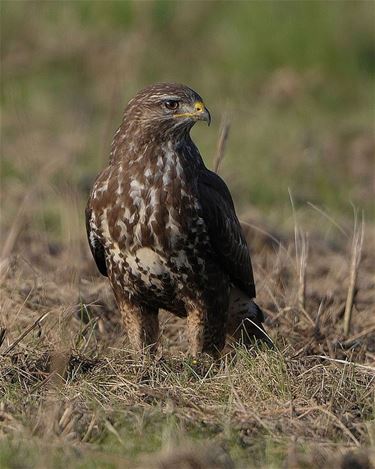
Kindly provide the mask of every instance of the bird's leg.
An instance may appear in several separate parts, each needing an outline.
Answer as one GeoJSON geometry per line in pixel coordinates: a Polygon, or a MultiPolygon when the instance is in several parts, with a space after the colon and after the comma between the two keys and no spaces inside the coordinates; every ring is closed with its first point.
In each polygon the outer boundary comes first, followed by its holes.
{"type": "Polygon", "coordinates": [[[146,310],[140,306],[128,303],[124,303],[120,305],[120,309],[125,327],[131,347],[136,352],[141,352],[147,349],[152,355],[156,352],[158,344],[159,329],[158,310],[146,310]]]}
{"type": "Polygon", "coordinates": [[[206,353],[216,358],[220,357],[221,352],[225,345],[226,333],[226,308],[224,311],[218,308],[213,309],[215,310],[208,310],[205,323],[204,334],[203,353],[206,353]]]}
{"type": "Polygon", "coordinates": [[[204,337],[204,327],[205,323],[204,318],[204,313],[199,309],[194,307],[188,312],[187,321],[187,331],[189,346],[189,352],[192,357],[196,357],[203,351],[204,337]]]}
{"type": "Polygon", "coordinates": [[[232,288],[230,295],[228,313],[228,317],[227,332],[230,341],[239,342],[243,343],[245,345],[249,345],[250,339],[246,333],[246,323],[245,321],[248,314],[248,311],[250,300],[246,295],[236,288],[232,288]]]}
{"type": "Polygon", "coordinates": [[[189,349],[190,353],[193,357],[197,357],[201,353],[206,353],[216,358],[220,356],[220,353],[225,344],[226,328],[226,310],[223,311],[218,308],[212,308],[212,304],[210,308],[202,308],[195,307],[189,310],[187,318],[187,325],[189,345],[189,349]]]}

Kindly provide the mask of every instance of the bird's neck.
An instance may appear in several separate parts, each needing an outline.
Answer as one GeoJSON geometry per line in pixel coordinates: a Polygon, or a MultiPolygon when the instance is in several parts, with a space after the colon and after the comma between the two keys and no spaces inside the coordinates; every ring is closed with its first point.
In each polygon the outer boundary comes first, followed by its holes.
{"type": "Polygon", "coordinates": [[[163,160],[170,159],[173,155],[173,160],[185,171],[190,175],[204,167],[204,164],[199,151],[190,137],[190,128],[176,129],[172,132],[167,129],[160,129],[158,133],[152,132],[146,128],[139,128],[135,122],[133,125],[124,125],[124,122],[116,133],[112,143],[112,148],[110,162],[120,162],[127,167],[132,167],[134,172],[137,168],[141,171],[145,166],[150,167],[162,167],[168,162],[163,160]]]}

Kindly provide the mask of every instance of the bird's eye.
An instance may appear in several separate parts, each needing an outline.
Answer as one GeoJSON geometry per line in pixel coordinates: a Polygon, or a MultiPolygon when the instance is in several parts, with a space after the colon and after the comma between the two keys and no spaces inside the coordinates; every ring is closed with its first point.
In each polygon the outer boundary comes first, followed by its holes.
{"type": "Polygon", "coordinates": [[[169,100],[164,102],[165,106],[165,107],[170,110],[176,110],[179,106],[179,102],[175,100],[169,100]]]}

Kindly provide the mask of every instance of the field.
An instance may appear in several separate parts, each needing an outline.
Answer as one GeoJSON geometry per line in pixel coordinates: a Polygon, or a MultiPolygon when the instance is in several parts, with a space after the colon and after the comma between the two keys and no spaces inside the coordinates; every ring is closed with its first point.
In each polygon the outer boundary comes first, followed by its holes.
{"type": "Polygon", "coordinates": [[[375,284],[374,139],[375,4],[371,2],[164,2],[68,2],[1,2],[1,201],[0,372],[0,468],[124,468],[274,468],[375,467],[375,284]],[[157,81],[186,82],[202,95],[214,118],[212,127],[194,127],[192,136],[212,169],[223,122],[231,123],[220,173],[231,189],[251,250],[260,305],[267,315],[266,328],[276,345],[276,350],[227,348],[220,361],[192,360],[187,356],[183,322],[162,311],[162,354],[155,359],[146,356],[134,359],[129,350],[107,280],[97,272],[87,246],[83,215],[89,188],[108,157],[110,143],[127,100],[143,85],[157,81]],[[352,321],[344,327],[350,311],[352,321]]]}

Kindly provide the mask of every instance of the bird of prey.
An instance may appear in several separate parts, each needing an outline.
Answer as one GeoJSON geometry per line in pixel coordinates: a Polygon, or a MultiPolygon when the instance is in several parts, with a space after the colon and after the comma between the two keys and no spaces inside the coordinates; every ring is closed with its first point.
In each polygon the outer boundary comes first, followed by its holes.
{"type": "Polygon", "coordinates": [[[191,355],[196,356],[203,352],[217,357],[223,349],[227,334],[245,340],[259,339],[271,344],[262,326],[263,314],[253,301],[255,290],[252,268],[248,248],[227,186],[219,176],[206,168],[199,151],[190,137],[190,130],[198,120],[210,123],[211,117],[200,96],[186,85],[163,83],[146,87],[130,100],[125,110],[122,122],[114,136],[108,165],[98,176],[93,186],[86,210],[86,222],[89,245],[99,271],[109,278],[132,348],[137,351],[156,350],[159,336],[158,310],[162,308],[187,319],[187,333],[191,355]]]}

